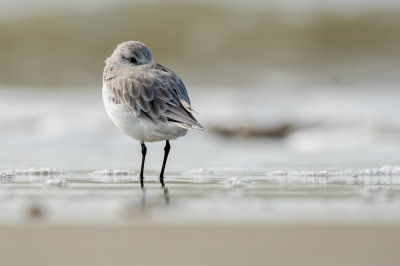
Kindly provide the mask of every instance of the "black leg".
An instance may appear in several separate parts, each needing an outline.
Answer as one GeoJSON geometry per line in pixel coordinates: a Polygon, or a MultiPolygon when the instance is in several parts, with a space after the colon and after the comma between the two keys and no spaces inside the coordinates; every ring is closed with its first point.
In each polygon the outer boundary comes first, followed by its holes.
{"type": "Polygon", "coordinates": [[[171,148],[168,140],[166,140],[166,145],[164,149],[165,153],[164,156],[162,168],[160,174],[160,182],[164,191],[164,196],[166,204],[169,204],[170,200],[170,198],[168,188],[165,187],[164,180],[164,173],[167,160],[170,149],[171,148]]]}
{"type": "Polygon", "coordinates": [[[164,172],[168,156],[170,149],[170,145],[168,140],[166,140],[166,145],[164,149],[165,151],[163,163],[162,168],[160,174],[160,182],[161,182],[163,186],[164,188],[164,184],[163,180],[162,183],[161,181],[164,177],[164,172]]]}
{"type": "Polygon", "coordinates": [[[142,177],[140,177],[140,182],[142,190],[144,191],[144,178],[142,177]]]}
{"type": "Polygon", "coordinates": [[[141,142],[142,152],[142,159],[140,175],[141,185],[143,189],[143,180],[144,176],[143,175],[145,159],[146,155],[147,149],[144,143],[145,142],[141,142]]]}

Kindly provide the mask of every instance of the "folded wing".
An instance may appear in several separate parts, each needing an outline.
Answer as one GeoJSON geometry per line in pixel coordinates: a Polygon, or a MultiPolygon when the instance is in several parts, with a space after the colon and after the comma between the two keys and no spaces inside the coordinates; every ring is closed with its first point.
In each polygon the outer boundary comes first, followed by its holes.
{"type": "Polygon", "coordinates": [[[166,123],[170,122],[186,129],[192,129],[205,130],[195,118],[192,113],[196,113],[191,107],[189,98],[185,87],[182,81],[173,71],[166,67],[159,64],[152,63],[136,67],[118,66],[117,69],[110,69],[104,79],[108,87],[112,92],[116,99],[120,100],[130,112],[136,116],[148,121],[156,123],[166,123]]]}

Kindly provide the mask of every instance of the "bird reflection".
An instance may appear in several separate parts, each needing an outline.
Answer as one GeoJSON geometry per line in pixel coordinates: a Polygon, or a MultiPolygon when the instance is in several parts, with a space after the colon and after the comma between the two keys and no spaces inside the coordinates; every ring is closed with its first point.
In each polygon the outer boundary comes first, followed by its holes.
{"type": "Polygon", "coordinates": [[[142,207],[144,207],[146,202],[146,191],[144,185],[144,178],[142,177],[141,176],[140,181],[142,192],[142,197],[141,199],[142,207]]]}
{"type": "Polygon", "coordinates": [[[165,203],[168,205],[170,201],[170,197],[168,189],[165,185],[164,182],[164,178],[160,178],[160,182],[163,190],[164,195],[165,203]]]}
{"type": "MultiPolygon", "coordinates": [[[[168,188],[166,187],[164,182],[164,178],[160,178],[159,181],[163,190],[164,199],[167,206],[170,202],[170,196],[168,188]]],[[[145,206],[146,202],[146,190],[144,186],[144,178],[140,178],[140,182],[142,191],[142,206],[145,206]]]]}

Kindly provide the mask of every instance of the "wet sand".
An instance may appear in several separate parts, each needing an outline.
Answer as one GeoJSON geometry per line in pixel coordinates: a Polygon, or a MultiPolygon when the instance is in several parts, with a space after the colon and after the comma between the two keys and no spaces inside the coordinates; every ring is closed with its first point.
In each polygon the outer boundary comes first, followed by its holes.
{"type": "Polygon", "coordinates": [[[398,250],[400,243],[400,226],[365,226],[353,227],[331,226],[327,227],[314,225],[287,227],[271,226],[267,227],[259,226],[187,226],[181,227],[154,225],[127,225],[115,227],[83,226],[38,226],[0,227],[0,266],[15,265],[69,265],[225,265],[364,265],[400,265],[398,250]]]}

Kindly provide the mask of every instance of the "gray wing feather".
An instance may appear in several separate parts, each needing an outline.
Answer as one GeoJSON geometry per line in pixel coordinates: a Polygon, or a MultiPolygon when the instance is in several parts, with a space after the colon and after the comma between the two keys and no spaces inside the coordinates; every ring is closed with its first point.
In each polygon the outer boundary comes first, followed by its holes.
{"type": "Polygon", "coordinates": [[[135,81],[132,81],[132,89],[129,93],[132,98],[136,98],[140,96],[141,84],[135,81]]]}
{"type": "Polygon", "coordinates": [[[173,83],[175,84],[179,84],[179,82],[177,78],[171,73],[168,75],[169,80],[173,83]]]}
{"type": "Polygon", "coordinates": [[[135,100],[131,100],[130,106],[132,110],[133,113],[138,117],[142,116],[141,115],[141,108],[137,105],[135,100]]]}
{"type": "Polygon", "coordinates": [[[150,64],[137,67],[127,67],[121,66],[115,71],[119,74],[111,74],[104,79],[116,98],[120,100],[126,107],[128,111],[132,112],[136,116],[146,121],[151,121],[157,123],[166,123],[170,122],[187,129],[192,128],[203,130],[204,129],[191,113],[195,112],[191,107],[189,97],[182,81],[173,71],[166,67],[158,64],[150,64]]]}
{"type": "Polygon", "coordinates": [[[170,105],[175,106],[179,106],[180,104],[179,98],[177,94],[176,95],[175,91],[171,90],[173,91],[170,91],[170,92],[172,96],[172,97],[167,103],[170,105]]]}
{"type": "Polygon", "coordinates": [[[147,86],[142,83],[141,85],[140,83],[140,94],[143,99],[148,102],[152,101],[154,98],[154,90],[151,86],[147,86]]]}
{"type": "Polygon", "coordinates": [[[128,79],[125,79],[124,81],[125,83],[122,89],[123,89],[124,94],[129,94],[129,93],[132,89],[132,80],[128,79]]]}
{"type": "Polygon", "coordinates": [[[164,112],[168,109],[168,105],[164,102],[160,101],[159,103],[160,109],[160,113],[166,113],[164,112]]]}
{"type": "Polygon", "coordinates": [[[154,91],[157,98],[164,102],[167,102],[172,99],[172,96],[170,92],[165,88],[166,89],[158,88],[156,89],[154,90],[156,91],[154,91]]]}
{"type": "Polygon", "coordinates": [[[171,122],[174,124],[180,127],[188,129],[192,129],[192,126],[189,125],[184,123],[176,122],[171,122]]]}
{"type": "Polygon", "coordinates": [[[141,72],[137,73],[135,74],[137,74],[134,78],[138,83],[142,83],[143,82],[145,78],[145,74],[143,72],[139,73],[141,72]]]}
{"type": "Polygon", "coordinates": [[[130,105],[131,99],[128,93],[124,93],[123,96],[123,98],[125,102],[129,107],[130,105]]]}
{"type": "Polygon", "coordinates": [[[141,97],[137,97],[139,98],[136,98],[136,103],[140,108],[141,109],[143,110],[141,111],[148,112],[150,110],[149,103],[141,97]]]}
{"type": "Polygon", "coordinates": [[[152,77],[151,77],[148,75],[147,75],[142,82],[143,85],[147,87],[149,87],[153,85],[153,81],[152,77]]]}
{"type": "Polygon", "coordinates": [[[198,124],[196,120],[191,116],[185,110],[182,106],[174,107],[175,106],[171,106],[167,109],[170,111],[184,118],[189,120],[193,123],[198,124]]]}
{"type": "Polygon", "coordinates": [[[168,109],[165,113],[165,117],[166,116],[172,120],[170,121],[177,122],[182,122],[189,125],[192,125],[193,123],[192,119],[189,119],[185,117],[179,115],[169,110],[168,109]]]}
{"type": "Polygon", "coordinates": [[[154,100],[155,101],[151,101],[149,104],[150,109],[150,113],[152,117],[159,118],[161,114],[160,109],[160,107],[158,101],[154,100]]]}
{"type": "MultiPolygon", "coordinates": [[[[163,84],[158,78],[154,78],[153,80],[154,84],[154,88],[160,88],[162,85],[163,84]]],[[[166,86],[163,87],[166,88],[166,86]]]]}
{"type": "Polygon", "coordinates": [[[120,100],[123,99],[123,90],[121,89],[117,89],[117,93],[118,97],[120,100]]]}

